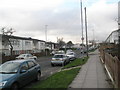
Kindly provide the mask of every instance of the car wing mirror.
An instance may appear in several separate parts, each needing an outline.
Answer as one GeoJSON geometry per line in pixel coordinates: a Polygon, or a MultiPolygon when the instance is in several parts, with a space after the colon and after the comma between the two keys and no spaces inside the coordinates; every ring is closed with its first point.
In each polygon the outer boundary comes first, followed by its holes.
{"type": "Polygon", "coordinates": [[[28,70],[21,70],[20,73],[24,73],[28,70]]]}

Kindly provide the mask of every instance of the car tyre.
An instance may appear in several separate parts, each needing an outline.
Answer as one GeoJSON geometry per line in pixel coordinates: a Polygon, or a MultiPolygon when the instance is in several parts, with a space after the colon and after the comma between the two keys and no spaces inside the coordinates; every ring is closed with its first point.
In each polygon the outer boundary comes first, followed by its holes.
{"type": "Polygon", "coordinates": [[[51,64],[52,67],[54,67],[54,64],[51,64]]]}
{"type": "Polygon", "coordinates": [[[19,87],[17,83],[13,83],[15,84],[12,84],[11,89],[12,90],[19,90],[19,87]]]}
{"type": "Polygon", "coordinates": [[[34,60],[37,60],[35,57],[34,60]]]}
{"type": "Polygon", "coordinates": [[[65,66],[66,65],[65,61],[63,64],[62,62],[62,66],[65,66]]]}
{"type": "Polygon", "coordinates": [[[36,81],[40,81],[41,76],[41,72],[38,72],[37,74],[36,81]]]}

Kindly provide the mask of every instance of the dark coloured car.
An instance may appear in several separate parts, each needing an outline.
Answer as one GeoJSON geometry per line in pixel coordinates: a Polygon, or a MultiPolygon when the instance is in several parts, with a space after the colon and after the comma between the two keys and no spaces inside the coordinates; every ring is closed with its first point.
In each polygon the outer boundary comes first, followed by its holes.
{"type": "Polygon", "coordinates": [[[40,80],[41,74],[41,69],[39,64],[34,60],[12,60],[14,61],[10,61],[3,63],[5,64],[0,65],[0,89],[4,89],[4,88],[16,90],[21,87],[22,87],[27,84],[34,80],[40,80]]]}

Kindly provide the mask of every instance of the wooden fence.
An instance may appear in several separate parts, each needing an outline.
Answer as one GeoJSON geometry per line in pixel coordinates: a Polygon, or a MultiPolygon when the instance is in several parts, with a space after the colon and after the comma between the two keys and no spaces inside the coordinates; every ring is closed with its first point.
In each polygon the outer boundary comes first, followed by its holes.
{"type": "Polygon", "coordinates": [[[102,61],[105,66],[109,72],[109,73],[112,78],[111,78],[115,87],[116,88],[120,88],[120,61],[117,56],[114,56],[108,52],[105,51],[106,46],[101,46],[99,50],[100,51],[100,55],[102,59],[102,61]]]}

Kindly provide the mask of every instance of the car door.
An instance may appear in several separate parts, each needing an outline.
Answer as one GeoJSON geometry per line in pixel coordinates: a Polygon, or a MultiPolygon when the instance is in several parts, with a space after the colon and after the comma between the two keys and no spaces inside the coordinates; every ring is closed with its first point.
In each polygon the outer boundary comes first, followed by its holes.
{"type": "Polygon", "coordinates": [[[69,63],[69,60],[67,55],[63,56],[65,57],[66,63],[69,63]]]}
{"type": "Polygon", "coordinates": [[[36,65],[33,61],[30,61],[28,62],[29,70],[28,69],[30,76],[31,80],[34,80],[36,78],[37,74],[37,70],[36,65]]]}
{"type": "Polygon", "coordinates": [[[28,64],[26,62],[21,65],[19,75],[20,73],[19,77],[19,81],[22,86],[30,82],[30,77],[28,69],[28,64]],[[24,71],[24,72],[23,73],[23,71],[24,71]]]}

